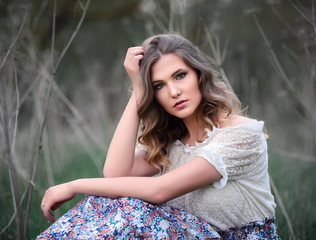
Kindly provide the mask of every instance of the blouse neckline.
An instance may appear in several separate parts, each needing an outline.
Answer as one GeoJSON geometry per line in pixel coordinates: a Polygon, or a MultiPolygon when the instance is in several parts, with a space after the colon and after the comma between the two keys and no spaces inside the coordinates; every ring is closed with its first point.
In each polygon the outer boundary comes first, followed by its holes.
{"type": "Polygon", "coordinates": [[[241,129],[246,129],[255,131],[259,131],[258,132],[263,130],[264,122],[265,121],[259,121],[254,119],[254,120],[232,127],[216,128],[218,127],[213,126],[212,130],[209,130],[207,133],[207,137],[201,142],[195,142],[195,145],[184,144],[183,142],[178,139],[175,141],[175,145],[177,145],[181,146],[186,149],[194,149],[197,147],[202,146],[209,142],[209,140],[212,138],[210,137],[216,133],[221,132],[226,130],[241,129]]]}

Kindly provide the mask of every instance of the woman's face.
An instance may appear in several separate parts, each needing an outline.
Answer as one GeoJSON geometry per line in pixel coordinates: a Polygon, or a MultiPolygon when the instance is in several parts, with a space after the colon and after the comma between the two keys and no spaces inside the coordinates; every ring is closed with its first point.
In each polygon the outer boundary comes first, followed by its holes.
{"type": "Polygon", "coordinates": [[[159,104],[170,114],[182,119],[189,119],[196,116],[196,110],[202,100],[202,96],[198,84],[198,74],[182,60],[182,58],[174,54],[166,54],[161,56],[159,60],[152,66],[151,73],[151,78],[155,97],[159,104]]]}

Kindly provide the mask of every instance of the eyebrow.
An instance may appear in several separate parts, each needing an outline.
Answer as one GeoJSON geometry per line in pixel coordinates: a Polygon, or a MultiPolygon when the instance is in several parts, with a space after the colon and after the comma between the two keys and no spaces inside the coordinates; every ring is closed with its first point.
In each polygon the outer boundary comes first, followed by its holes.
{"type": "MultiPolygon", "coordinates": [[[[175,71],[175,72],[171,74],[171,78],[175,77],[178,73],[183,71],[184,69],[181,68],[175,71]]],[[[162,81],[160,80],[155,80],[153,81],[151,82],[153,83],[162,81]]]]}

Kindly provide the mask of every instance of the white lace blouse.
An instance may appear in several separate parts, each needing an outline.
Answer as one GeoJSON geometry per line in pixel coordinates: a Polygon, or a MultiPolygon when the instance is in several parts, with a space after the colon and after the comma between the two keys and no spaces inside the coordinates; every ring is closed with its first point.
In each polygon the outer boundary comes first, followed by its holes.
{"type": "Polygon", "coordinates": [[[269,181],[268,170],[267,143],[263,133],[264,121],[252,121],[252,122],[237,126],[219,129],[214,127],[212,131],[208,132],[208,136],[202,143],[198,143],[194,146],[185,145],[178,140],[168,148],[168,158],[172,163],[172,169],[179,167],[197,156],[201,156],[214,166],[222,176],[220,180],[210,185],[184,195],[170,201],[167,204],[174,207],[184,209],[188,212],[204,219],[212,225],[215,230],[226,230],[232,227],[240,226],[251,221],[262,220],[267,217],[274,216],[275,203],[273,195],[271,194],[269,181]]]}

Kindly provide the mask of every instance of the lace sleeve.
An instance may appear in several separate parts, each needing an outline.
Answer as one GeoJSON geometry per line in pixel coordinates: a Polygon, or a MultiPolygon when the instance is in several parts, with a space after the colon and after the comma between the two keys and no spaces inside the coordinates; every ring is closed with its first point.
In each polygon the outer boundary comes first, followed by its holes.
{"type": "Polygon", "coordinates": [[[263,168],[267,167],[267,147],[266,140],[262,132],[263,131],[255,131],[247,129],[231,129],[223,132],[217,135],[216,139],[214,139],[214,144],[211,145],[209,150],[217,154],[221,155],[226,166],[227,175],[230,180],[238,179],[257,174],[263,168]]]}
{"type": "Polygon", "coordinates": [[[224,163],[221,155],[215,154],[211,152],[206,147],[202,147],[197,149],[196,149],[192,157],[194,158],[195,157],[199,156],[205,159],[206,160],[215,167],[218,172],[222,175],[222,178],[212,184],[215,188],[221,189],[222,188],[226,185],[228,178],[228,177],[225,164],[224,163]]]}

